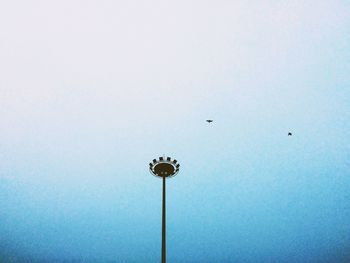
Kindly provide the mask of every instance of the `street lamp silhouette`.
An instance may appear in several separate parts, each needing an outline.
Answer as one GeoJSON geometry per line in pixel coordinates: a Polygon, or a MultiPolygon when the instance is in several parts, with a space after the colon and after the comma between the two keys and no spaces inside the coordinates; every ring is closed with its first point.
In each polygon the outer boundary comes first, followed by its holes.
{"type": "Polygon", "coordinates": [[[168,156],[165,160],[164,157],[159,157],[159,159],[153,159],[153,161],[149,164],[150,166],[150,171],[154,176],[159,177],[163,179],[163,184],[162,207],[162,253],[161,251],[162,259],[161,263],[166,263],[166,178],[174,177],[179,171],[180,164],[177,163],[177,160],[173,160],[169,157],[168,156]]]}

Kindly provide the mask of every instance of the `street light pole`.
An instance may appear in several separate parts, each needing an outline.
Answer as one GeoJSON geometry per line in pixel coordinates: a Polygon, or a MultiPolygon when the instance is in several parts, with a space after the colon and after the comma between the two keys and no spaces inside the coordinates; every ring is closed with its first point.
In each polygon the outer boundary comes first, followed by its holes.
{"type": "Polygon", "coordinates": [[[165,161],[164,157],[159,157],[159,160],[154,159],[149,165],[150,165],[150,171],[154,176],[162,178],[163,183],[162,196],[162,248],[161,255],[162,263],[166,263],[166,178],[175,176],[179,171],[180,166],[175,159],[173,160],[172,161],[170,157],[167,157],[165,161]]]}
{"type": "Polygon", "coordinates": [[[167,178],[163,177],[163,186],[162,211],[162,263],[166,263],[166,179],[167,178]]]}

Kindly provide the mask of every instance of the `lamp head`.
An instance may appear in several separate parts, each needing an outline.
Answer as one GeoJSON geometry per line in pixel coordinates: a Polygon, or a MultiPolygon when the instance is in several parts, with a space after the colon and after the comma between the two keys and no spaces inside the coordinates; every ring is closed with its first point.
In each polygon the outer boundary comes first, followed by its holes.
{"type": "Polygon", "coordinates": [[[173,160],[169,157],[165,158],[163,157],[159,157],[159,159],[153,159],[153,161],[149,164],[150,166],[150,171],[154,176],[161,177],[165,177],[166,178],[175,176],[179,171],[180,166],[175,159],[173,160]]]}

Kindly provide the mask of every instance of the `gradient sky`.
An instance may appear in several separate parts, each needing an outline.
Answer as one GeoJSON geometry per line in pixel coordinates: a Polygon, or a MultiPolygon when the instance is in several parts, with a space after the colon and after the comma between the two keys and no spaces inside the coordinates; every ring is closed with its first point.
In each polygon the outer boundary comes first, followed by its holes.
{"type": "Polygon", "coordinates": [[[215,263],[220,262],[255,263],[314,262],[345,263],[350,261],[350,2],[343,0],[293,1],[193,0],[161,1],[62,0],[58,1],[30,0],[13,0],[0,2],[0,262],[160,262],[161,228],[161,180],[150,175],[147,163],[163,154],[178,159],[181,165],[180,174],[167,182],[167,257],[169,263],[215,263]],[[208,118],[215,119],[210,125],[204,121],[208,118]]]}

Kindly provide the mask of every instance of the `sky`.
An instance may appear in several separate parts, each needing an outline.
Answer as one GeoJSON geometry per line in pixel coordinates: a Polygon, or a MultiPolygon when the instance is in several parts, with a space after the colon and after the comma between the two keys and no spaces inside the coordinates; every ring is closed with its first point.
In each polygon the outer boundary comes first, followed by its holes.
{"type": "Polygon", "coordinates": [[[51,262],[118,262],[161,262],[161,180],[149,174],[148,163],[153,159],[164,155],[177,159],[181,165],[179,174],[167,181],[167,261],[173,263],[275,263],[347,263],[350,258],[350,2],[334,0],[303,1],[205,0],[151,1],[71,0],[52,1],[34,0],[0,1],[0,262],[51,262]],[[205,119],[214,119],[209,125],[205,119]]]}

